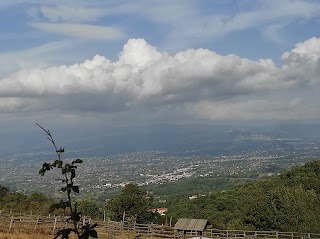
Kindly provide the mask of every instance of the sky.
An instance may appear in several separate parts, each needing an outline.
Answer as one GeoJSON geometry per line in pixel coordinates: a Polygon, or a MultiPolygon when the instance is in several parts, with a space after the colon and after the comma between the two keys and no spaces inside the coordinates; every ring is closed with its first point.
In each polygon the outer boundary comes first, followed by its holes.
{"type": "Polygon", "coordinates": [[[0,131],[34,126],[36,121],[46,126],[57,125],[87,127],[110,127],[114,125],[137,125],[160,123],[196,123],[203,122],[216,123],[253,122],[318,122],[320,118],[320,73],[320,1],[303,0],[126,0],[12,0],[0,2],[0,131]]]}

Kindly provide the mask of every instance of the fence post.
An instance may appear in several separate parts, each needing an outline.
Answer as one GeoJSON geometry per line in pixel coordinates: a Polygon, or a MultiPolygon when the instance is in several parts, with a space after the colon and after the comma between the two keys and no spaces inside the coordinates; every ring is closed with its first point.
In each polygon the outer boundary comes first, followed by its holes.
{"type": "Polygon", "coordinates": [[[54,219],[53,233],[54,235],[55,233],[57,221],[57,217],[54,217],[55,221],[54,219]]]}
{"type": "Polygon", "coordinates": [[[36,230],[38,224],[39,224],[40,215],[39,213],[34,227],[34,230],[36,230]]]}
{"type": "Polygon", "coordinates": [[[12,214],[9,227],[9,234],[11,232],[14,220],[14,216],[12,214]]]}
{"type": "Polygon", "coordinates": [[[121,227],[121,232],[124,226],[125,216],[125,212],[124,210],[123,215],[121,227]]]}

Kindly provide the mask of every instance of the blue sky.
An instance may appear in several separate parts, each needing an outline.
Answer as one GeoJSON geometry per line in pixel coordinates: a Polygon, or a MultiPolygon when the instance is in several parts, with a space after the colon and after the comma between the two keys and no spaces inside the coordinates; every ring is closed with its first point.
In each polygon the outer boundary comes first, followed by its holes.
{"type": "Polygon", "coordinates": [[[164,122],[283,122],[318,122],[320,115],[318,94],[320,87],[320,1],[282,0],[110,0],[69,0],[12,0],[0,2],[0,112],[2,127],[10,125],[14,127],[35,122],[85,125],[92,121],[96,125],[121,124],[125,125],[164,122]]]}

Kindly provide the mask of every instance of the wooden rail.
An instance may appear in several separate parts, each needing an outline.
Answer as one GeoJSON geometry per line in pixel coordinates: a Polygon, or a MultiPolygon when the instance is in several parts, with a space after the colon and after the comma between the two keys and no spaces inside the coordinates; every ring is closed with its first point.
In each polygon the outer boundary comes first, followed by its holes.
{"type": "MultiPolygon", "coordinates": [[[[14,232],[18,232],[33,233],[31,232],[50,234],[54,234],[61,228],[69,226],[66,222],[65,217],[61,216],[52,216],[30,215],[4,215],[0,214],[0,231],[9,233],[14,232]]],[[[84,220],[81,221],[82,224],[88,223],[92,219],[84,217],[84,220]]]]}
{"type": "Polygon", "coordinates": [[[237,239],[237,238],[241,239],[246,238],[256,238],[275,239],[320,239],[320,234],[310,233],[287,232],[269,231],[253,231],[231,230],[227,230],[211,229],[207,229],[204,234],[204,236],[212,238],[232,238],[237,239]]]}
{"type": "MultiPolygon", "coordinates": [[[[81,221],[82,224],[89,223],[98,223],[98,227],[96,229],[100,238],[107,238],[111,239],[120,236],[126,236],[126,238],[133,238],[152,237],[180,239],[183,238],[200,237],[197,232],[189,232],[185,234],[175,231],[173,227],[163,225],[151,224],[139,224],[132,222],[124,221],[120,222],[110,221],[112,220],[91,221],[91,218],[85,217],[83,221],[81,221]]],[[[0,214],[0,232],[21,232],[32,233],[55,234],[57,230],[66,226],[65,218],[61,216],[21,215],[23,214],[11,215],[6,215],[0,214]]],[[[215,239],[276,239],[320,239],[320,234],[310,233],[285,232],[271,231],[256,231],[230,230],[208,229],[204,231],[203,236],[215,239]]]]}
{"type": "Polygon", "coordinates": [[[171,227],[161,225],[153,224],[135,224],[133,229],[135,232],[136,233],[136,237],[140,237],[146,235],[153,237],[170,238],[176,238],[180,237],[180,235],[174,231],[175,230],[171,227]]]}

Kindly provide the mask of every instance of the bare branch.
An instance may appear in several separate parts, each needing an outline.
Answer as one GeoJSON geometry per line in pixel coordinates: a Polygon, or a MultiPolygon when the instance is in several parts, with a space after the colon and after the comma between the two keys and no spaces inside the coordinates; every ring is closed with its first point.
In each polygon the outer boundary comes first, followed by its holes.
{"type": "Polygon", "coordinates": [[[55,149],[55,151],[57,154],[59,160],[61,159],[60,157],[60,153],[53,138],[53,137],[50,132],[49,129],[46,129],[39,124],[38,123],[34,123],[39,127],[45,132],[48,137],[47,138],[53,145],[55,149]]]}

